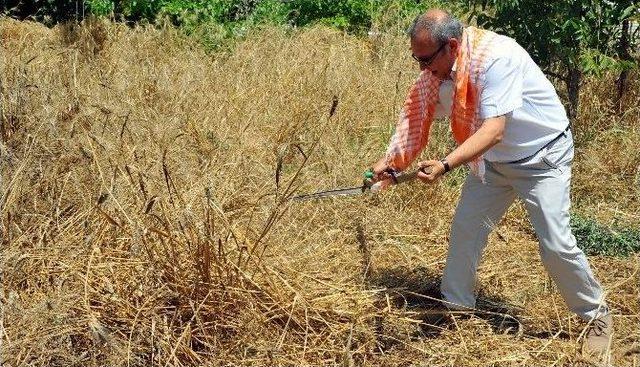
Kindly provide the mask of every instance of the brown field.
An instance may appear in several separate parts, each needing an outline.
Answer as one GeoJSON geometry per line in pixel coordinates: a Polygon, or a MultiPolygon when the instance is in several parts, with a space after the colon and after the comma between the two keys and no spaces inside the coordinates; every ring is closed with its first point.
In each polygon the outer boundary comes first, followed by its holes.
{"type": "MultiPolygon", "coordinates": [[[[434,186],[413,183],[373,196],[306,202],[287,201],[292,194],[358,184],[363,171],[383,153],[406,89],[416,74],[403,37],[390,35],[366,41],[319,27],[288,33],[274,28],[254,33],[230,50],[209,54],[173,29],[132,28],[106,23],[51,28],[0,18],[1,187],[0,322],[0,365],[5,366],[297,366],[570,366],[580,363],[577,352],[585,325],[569,313],[539,260],[536,240],[522,205],[514,205],[492,235],[479,273],[479,315],[434,327],[431,315],[446,254],[449,226],[465,171],[459,169],[434,186]],[[339,102],[335,115],[328,116],[334,95],[339,102]]],[[[604,222],[640,227],[640,81],[636,72],[624,101],[624,114],[612,111],[613,77],[586,81],[574,130],[577,144],[573,186],[574,211],[604,222]]],[[[591,265],[606,289],[617,327],[612,359],[615,366],[640,366],[640,256],[625,258],[590,256],[591,265]]],[[[442,156],[453,147],[446,122],[435,126],[425,158],[442,156]]]]}

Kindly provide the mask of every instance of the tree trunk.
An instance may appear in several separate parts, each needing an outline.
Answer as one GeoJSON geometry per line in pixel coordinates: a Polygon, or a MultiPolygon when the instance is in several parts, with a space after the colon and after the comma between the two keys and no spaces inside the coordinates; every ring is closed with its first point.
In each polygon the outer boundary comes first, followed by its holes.
{"type": "MultiPolygon", "coordinates": [[[[580,84],[582,77],[582,72],[580,68],[579,57],[582,46],[582,40],[578,37],[568,37],[566,46],[570,53],[565,54],[566,59],[565,64],[567,67],[567,77],[565,81],[567,89],[569,102],[568,117],[572,122],[578,116],[579,104],[580,84]]],[[[583,6],[583,1],[571,1],[566,5],[569,5],[568,18],[576,20],[581,19],[585,16],[586,9],[583,6]]]]}
{"type": "MultiPolygon", "coordinates": [[[[618,46],[618,54],[620,58],[625,61],[629,61],[632,60],[629,50],[629,32],[630,28],[629,19],[623,21],[622,26],[621,37],[618,46]]],[[[629,71],[625,69],[620,74],[616,81],[617,91],[615,101],[615,105],[618,113],[622,113],[622,100],[626,87],[626,82],[628,77],[629,71]]]]}
{"type": "Polygon", "coordinates": [[[577,67],[573,66],[569,68],[569,69],[566,81],[566,85],[568,94],[569,101],[568,116],[571,121],[574,120],[577,115],[579,106],[580,84],[582,77],[582,71],[577,67]]]}

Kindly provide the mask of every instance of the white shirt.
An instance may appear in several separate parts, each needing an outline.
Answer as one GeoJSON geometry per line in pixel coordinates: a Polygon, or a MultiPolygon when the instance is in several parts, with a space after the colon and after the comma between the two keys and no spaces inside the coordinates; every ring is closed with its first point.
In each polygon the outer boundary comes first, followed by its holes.
{"type": "MultiPolygon", "coordinates": [[[[533,155],[565,130],[569,124],[565,110],[553,86],[524,49],[514,40],[508,37],[499,35],[491,46],[491,50],[485,62],[484,86],[480,94],[480,118],[484,119],[505,115],[506,122],[503,140],[484,153],[484,158],[489,161],[500,162],[509,162],[519,160],[533,155]]],[[[439,89],[440,100],[436,108],[435,117],[439,118],[450,115],[453,99],[454,85],[452,80],[444,80],[439,89]]]]}

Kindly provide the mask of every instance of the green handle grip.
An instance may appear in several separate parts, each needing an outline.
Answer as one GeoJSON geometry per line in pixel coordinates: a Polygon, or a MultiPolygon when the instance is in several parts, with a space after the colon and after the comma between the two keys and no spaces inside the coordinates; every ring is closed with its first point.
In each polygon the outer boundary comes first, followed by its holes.
{"type": "Polygon", "coordinates": [[[364,174],[365,179],[373,179],[374,175],[374,173],[372,169],[368,169],[370,170],[367,170],[364,174]]]}

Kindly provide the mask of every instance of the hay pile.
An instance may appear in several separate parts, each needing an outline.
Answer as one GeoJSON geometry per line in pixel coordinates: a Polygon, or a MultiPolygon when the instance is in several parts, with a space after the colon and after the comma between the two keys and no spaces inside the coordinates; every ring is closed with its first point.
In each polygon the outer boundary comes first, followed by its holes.
{"type": "MultiPolygon", "coordinates": [[[[456,319],[454,324],[441,325],[434,321],[438,282],[444,263],[450,222],[465,172],[459,169],[437,185],[408,184],[375,197],[292,203],[285,199],[292,194],[357,184],[362,171],[383,153],[399,107],[415,72],[402,37],[387,36],[368,42],[320,28],[288,34],[271,28],[250,36],[229,52],[210,55],[172,29],[129,28],[101,22],[47,29],[39,25],[0,19],[0,80],[2,152],[1,277],[0,363],[4,366],[35,365],[67,366],[308,365],[450,366],[573,365],[584,324],[568,312],[539,261],[537,242],[521,205],[514,206],[492,236],[480,271],[481,316],[456,319]],[[335,115],[328,114],[334,98],[339,102],[335,115]]],[[[584,113],[575,127],[580,145],[576,160],[576,207],[601,218],[638,226],[640,111],[636,106],[620,118],[608,113],[602,98],[585,92],[584,113]]],[[[618,325],[613,357],[619,365],[638,365],[639,321],[638,256],[626,259],[591,257],[591,264],[606,290],[618,325]]],[[[425,157],[441,157],[453,147],[446,124],[437,125],[425,157]]],[[[638,102],[637,76],[628,106],[638,102]]],[[[604,85],[590,84],[595,94],[608,93],[604,85]]]]}

